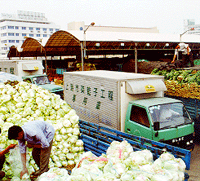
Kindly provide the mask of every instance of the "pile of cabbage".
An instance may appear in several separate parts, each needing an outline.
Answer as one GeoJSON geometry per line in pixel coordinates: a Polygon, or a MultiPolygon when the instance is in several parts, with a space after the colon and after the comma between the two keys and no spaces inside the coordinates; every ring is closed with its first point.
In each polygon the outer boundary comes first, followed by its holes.
{"type": "MultiPolygon", "coordinates": [[[[79,137],[80,131],[78,123],[79,123],[79,118],[76,113],[65,101],[61,99],[59,95],[54,94],[36,85],[25,82],[14,82],[16,84],[0,83],[0,125],[2,132],[0,138],[0,147],[4,149],[11,144],[17,144],[17,141],[13,140],[8,140],[8,136],[7,133],[9,128],[13,125],[17,125],[22,126],[26,122],[36,120],[41,120],[46,121],[52,124],[56,130],[53,144],[52,148],[52,152],[49,164],[51,168],[56,167],[65,167],[75,165],[78,161],[79,156],[83,151],[83,141],[78,139],[79,137]]],[[[6,178],[12,178],[15,172],[11,167],[13,157],[9,158],[9,152],[7,155],[6,162],[3,169],[6,173],[6,178]]],[[[28,149],[28,165],[29,174],[38,169],[31,155],[31,149],[28,149]]],[[[17,169],[16,165],[13,167],[17,169]]]]}
{"type": "Polygon", "coordinates": [[[200,99],[200,95],[199,91],[200,87],[200,71],[198,70],[175,70],[176,69],[169,70],[165,70],[167,69],[160,70],[157,68],[156,68],[150,73],[156,75],[160,75],[164,76],[165,82],[167,88],[166,95],[172,96],[176,96],[185,98],[200,99]]]}
{"type": "Polygon", "coordinates": [[[42,174],[38,179],[38,181],[104,181],[149,181],[180,181],[184,180],[184,174],[186,166],[184,162],[181,158],[176,158],[171,154],[167,152],[163,153],[159,158],[153,161],[153,157],[152,153],[148,150],[137,151],[133,151],[132,146],[126,141],[119,142],[117,141],[113,141],[110,146],[107,150],[106,154],[102,154],[100,157],[95,156],[92,152],[88,151],[83,153],[77,165],[73,169],[70,175],[66,170],[56,168],[52,168],[47,172],[42,174]]]}

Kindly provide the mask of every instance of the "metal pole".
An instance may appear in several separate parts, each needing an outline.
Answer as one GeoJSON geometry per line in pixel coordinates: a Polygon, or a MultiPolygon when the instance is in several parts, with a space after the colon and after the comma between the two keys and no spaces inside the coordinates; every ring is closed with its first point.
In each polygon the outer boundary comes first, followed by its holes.
{"type": "Polygon", "coordinates": [[[84,39],[83,43],[82,47],[83,45],[83,53],[82,66],[82,71],[84,71],[84,61],[86,57],[86,32],[90,26],[93,26],[96,24],[93,22],[91,23],[89,24],[91,25],[88,25],[86,29],[83,31],[84,35],[84,39]]]}
{"type": "Polygon", "coordinates": [[[47,75],[47,59],[45,55],[45,72],[47,75]]]}
{"type": "Polygon", "coordinates": [[[137,73],[137,68],[138,70],[137,63],[137,43],[135,43],[135,73],[137,73]]]}
{"type": "MultiPolygon", "coordinates": [[[[181,34],[180,35],[180,42],[182,42],[182,36],[189,31],[195,30],[193,29],[195,28],[191,28],[187,30],[181,34]]],[[[177,60],[179,60],[179,51],[177,54],[177,60]]]]}
{"type": "Polygon", "coordinates": [[[89,27],[88,25],[88,27],[84,32],[84,36],[83,49],[83,58],[82,71],[84,71],[84,62],[86,58],[86,31],[89,27]]]}
{"type": "Polygon", "coordinates": [[[84,62],[83,51],[83,43],[81,43],[81,62],[82,72],[84,69],[84,65],[83,67],[84,62]]]}

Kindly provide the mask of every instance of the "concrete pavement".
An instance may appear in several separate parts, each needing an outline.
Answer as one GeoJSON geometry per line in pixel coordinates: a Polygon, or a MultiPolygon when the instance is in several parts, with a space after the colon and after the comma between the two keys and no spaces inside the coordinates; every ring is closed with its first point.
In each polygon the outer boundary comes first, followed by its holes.
{"type": "Polygon", "coordinates": [[[190,170],[185,171],[189,174],[189,178],[188,181],[200,181],[200,143],[195,143],[195,145],[194,149],[191,153],[191,159],[190,166],[190,170]]]}

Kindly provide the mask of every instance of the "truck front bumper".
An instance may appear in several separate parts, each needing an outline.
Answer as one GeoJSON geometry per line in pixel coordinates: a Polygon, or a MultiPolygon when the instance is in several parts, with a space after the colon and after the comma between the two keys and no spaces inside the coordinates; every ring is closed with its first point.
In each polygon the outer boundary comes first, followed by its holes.
{"type": "Polygon", "coordinates": [[[193,134],[190,134],[179,138],[175,138],[171,140],[163,141],[162,142],[169,144],[173,146],[174,146],[186,149],[192,151],[194,148],[194,138],[193,134]]]}

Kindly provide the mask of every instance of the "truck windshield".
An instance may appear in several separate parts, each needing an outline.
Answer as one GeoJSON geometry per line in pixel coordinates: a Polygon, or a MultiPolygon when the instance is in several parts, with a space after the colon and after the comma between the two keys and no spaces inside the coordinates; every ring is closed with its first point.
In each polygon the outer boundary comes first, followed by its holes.
{"type": "Polygon", "coordinates": [[[43,76],[39,76],[41,77],[35,77],[33,80],[35,84],[40,85],[50,84],[50,82],[48,78],[49,77],[43,76]]]}
{"type": "Polygon", "coordinates": [[[169,104],[162,104],[149,107],[149,109],[153,122],[160,122],[160,129],[170,128],[191,123],[192,121],[187,111],[182,103],[173,103],[169,104]]]}

